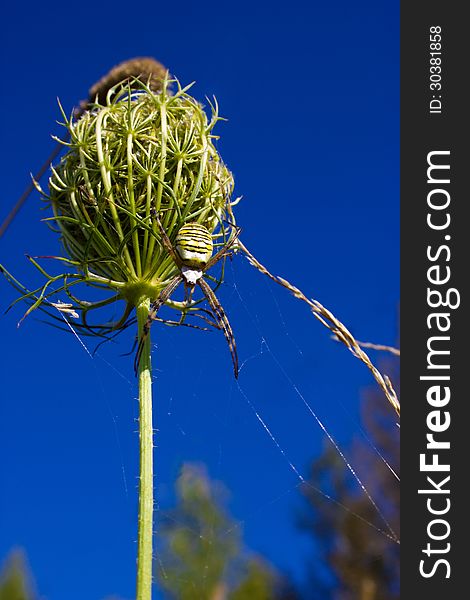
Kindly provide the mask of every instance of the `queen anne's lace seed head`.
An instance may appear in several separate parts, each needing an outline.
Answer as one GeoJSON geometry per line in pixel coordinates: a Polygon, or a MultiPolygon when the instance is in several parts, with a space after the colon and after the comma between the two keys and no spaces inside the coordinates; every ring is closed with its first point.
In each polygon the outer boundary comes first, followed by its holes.
{"type": "Polygon", "coordinates": [[[158,216],[171,240],[185,223],[200,223],[218,242],[227,237],[231,227],[225,222],[234,180],[221,159],[213,143],[213,127],[219,119],[216,104],[212,105],[212,119],[208,119],[201,105],[176,83],[178,90],[174,95],[169,92],[169,81],[164,77],[161,91],[157,92],[138,82],[132,87],[117,84],[108,94],[105,105],[96,104],[77,119],[65,122],[70,135],[69,149],[50,177],[48,197],[66,253],[86,276],[90,273],[119,285],[120,293],[132,303],[146,285],[154,296],[175,273],[175,266],[161,245],[154,217],[158,216]]]}
{"type": "MultiPolygon", "coordinates": [[[[63,143],[67,149],[59,164],[52,168],[48,194],[35,184],[52,209],[53,216],[46,218],[53,230],[59,233],[64,251],[63,256],[54,257],[65,270],[59,274],[50,274],[32,257],[28,257],[45,278],[44,284],[31,292],[2,267],[1,271],[30,306],[23,318],[38,308],[62,327],[64,314],[75,319],[73,328],[80,334],[96,335],[108,339],[134,322],[133,309],[145,299],[156,299],[180,270],[162,241],[162,231],[174,244],[178,232],[189,223],[192,227],[203,226],[215,251],[234,240],[235,224],[232,208],[238,200],[232,201],[233,179],[215,147],[213,129],[218,120],[217,103],[209,103],[212,112],[210,120],[201,105],[176,80],[169,81],[167,71],[155,73],[155,60],[145,64],[152,76],[145,85],[140,76],[132,77],[135,60],[130,74],[126,71],[127,81],[107,89],[105,103],[97,94],[96,102],[88,101],[68,119],[63,112],[67,134],[63,143]],[[104,299],[83,300],[80,283],[108,293],[104,299]],[[115,314],[120,300],[125,301],[121,317],[115,314]],[[111,306],[112,313],[92,319],[91,314],[100,314],[111,306]],[[175,94],[169,90],[170,84],[177,88],[175,94]],[[65,310],[62,297],[67,301],[65,310]]],[[[188,306],[184,302],[173,300],[169,303],[175,310],[188,311],[188,306]]],[[[182,323],[169,320],[172,325],[182,323]]],[[[110,74],[123,67],[119,65],[110,74]]]]}

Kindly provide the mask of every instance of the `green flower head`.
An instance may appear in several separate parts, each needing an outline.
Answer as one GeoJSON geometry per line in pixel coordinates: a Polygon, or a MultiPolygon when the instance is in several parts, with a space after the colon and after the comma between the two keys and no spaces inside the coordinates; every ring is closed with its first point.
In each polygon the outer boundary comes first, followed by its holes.
{"type": "Polygon", "coordinates": [[[58,228],[65,251],[85,277],[96,275],[118,289],[132,303],[137,291],[146,286],[153,289],[150,295],[154,297],[167,281],[175,274],[177,267],[160,242],[160,234],[154,219],[157,215],[171,240],[185,223],[198,222],[221,239],[230,234],[225,220],[233,187],[233,177],[221,160],[214,144],[213,128],[218,119],[216,103],[212,105],[212,119],[208,119],[201,105],[178,85],[178,91],[173,96],[168,89],[169,79],[164,79],[161,92],[155,93],[142,84],[131,90],[130,86],[116,86],[108,92],[106,105],[95,104],[76,121],[65,122],[70,136],[67,152],[50,177],[48,198],[54,213],[53,220],[58,228]]]}

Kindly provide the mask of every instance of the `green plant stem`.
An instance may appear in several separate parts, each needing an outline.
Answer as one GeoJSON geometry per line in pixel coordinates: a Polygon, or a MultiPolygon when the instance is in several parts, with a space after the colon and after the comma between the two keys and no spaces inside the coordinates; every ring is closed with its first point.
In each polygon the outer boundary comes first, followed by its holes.
{"type": "MultiPolygon", "coordinates": [[[[153,436],[152,413],[152,388],[150,354],[150,336],[147,337],[140,360],[139,371],[139,398],[140,414],[139,421],[140,455],[139,511],[138,522],[138,544],[136,600],[151,600],[152,590],[152,561],[153,553],[152,549],[153,535],[153,436]]],[[[136,308],[138,324],[139,339],[142,334],[142,330],[149,313],[150,301],[147,296],[139,300],[136,308]]]]}

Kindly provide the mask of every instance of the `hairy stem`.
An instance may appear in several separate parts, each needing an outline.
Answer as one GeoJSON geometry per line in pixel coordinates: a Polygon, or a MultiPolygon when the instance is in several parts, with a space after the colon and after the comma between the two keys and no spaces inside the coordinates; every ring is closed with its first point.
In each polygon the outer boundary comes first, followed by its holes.
{"type": "MultiPolygon", "coordinates": [[[[152,592],[152,561],[153,553],[152,549],[153,533],[153,437],[152,414],[152,388],[150,354],[150,337],[147,336],[139,364],[139,398],[140,414],[139,421],[140,455],[139,511],[138,522],[138,543],[136,600],[151,600],[152,592]]],[[[141,298],[136,307],[139,337],[142,335],[142,330],[149,313],[150,298],[141,298]]]]}

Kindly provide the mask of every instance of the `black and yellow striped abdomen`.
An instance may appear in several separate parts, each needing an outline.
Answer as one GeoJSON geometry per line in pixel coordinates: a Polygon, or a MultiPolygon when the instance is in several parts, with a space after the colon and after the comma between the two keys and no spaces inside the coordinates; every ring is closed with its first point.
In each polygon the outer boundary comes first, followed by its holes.
{"type": "Polygon", "coordinates": [[[184,266],[200,269],[203,269],[212,256],[213,248],[212,236],[206,227],[198,223],[189,223],[180,228],[175,240],[175,249],[184,266]]]}

